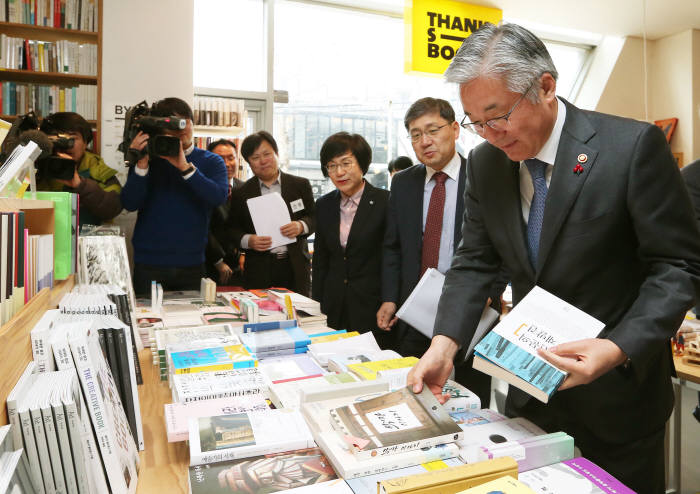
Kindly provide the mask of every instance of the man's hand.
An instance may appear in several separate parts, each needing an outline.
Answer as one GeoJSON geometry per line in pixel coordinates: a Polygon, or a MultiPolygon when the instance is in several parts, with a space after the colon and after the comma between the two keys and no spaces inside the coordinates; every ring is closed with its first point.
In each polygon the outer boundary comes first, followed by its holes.
{"type": "Polygon", "coordinates": [[[377,326],[381,329],[386,331],[390,330],[392,326],[394,326],[398,319],[394,315],[397,310],[397,305],[392,302],[384,302],[380,307],[376,315],[377,319],[377,326]]]}
{"type": "Polygon", "coordinates": [[[302,234],[304,230],[303,226],[300,221],[293,221],[284,225],[280,228],[280,232],[285,236],[292,239],[302,234]]]}
{"type": "MultiPolygon", "coordinates": [[[[149,137],[145,132],[139,131],[132,141],[130,145],[130,149],[134,149],[139,151],[139,152],[143,150],[147,145],[149,137]]],[[[148,168],[148,155],[144,155],[137,163],[137,166],[142,169],[148,168]]]]}
{"type": "Polygon", "coordinates": [[[172,156],[160,156],[169,162],[173,166],[180,171],[184,171],[190,167],[190,164],[186,160],[183,149],[182,148],[182,143],[180,146],[179,155],[174,157],[172,156]]]}
{"type": "MultiPolygon", "coordinates": [[[[65,179],[55,179],[59,182],[69,187],[76,189],[80,186],[81,182],[81,178],[77,170],[77,163],[74,170],[74,174],[72,178],[67,180],[65,179]]],[[[71,159],[72,161],[72,157],[65,153],[59,152],[55,155],[62,158],[71,159]]]]}
{"type": "Polygon", "coordinates": [[[270,236],[259,236],[254,234],[249,237],[248,242],[248,246],[252,249],[258,251],[266,251],[270,249],[272,244],[272,240],[270,236]]]}
{"type": "Polygon", "coordinates": [[[412,368],[407,377],[407,386],[411,386],[414,393],[421,393],[424,383],[436,397],[440,403],[445,403],[450,396],[441,394],[443,387],[453,368],[453,360],[459,348],[458,344],[449,337],[442,335],[437,335],[432,338],[430,347],[421,358],[417,364],[412,368]]]}
{"type": "Polygon", "coordinates": [[[232,269],[223,261],[215,264],[215,266],[219,274],[219,283],[224,286],[230,279],[233,273],[232,269]]]}
{"type": "Polygon", "coordinates": [[[562,390],[589,383],[616,367],[624,363],[627,359],[626,354],[613,342],[606,339],[592,338],[566,343],[553,347],[548,350],[538,349],[539,355],[550,363],[569,374],[558,389],[562,390]]]}

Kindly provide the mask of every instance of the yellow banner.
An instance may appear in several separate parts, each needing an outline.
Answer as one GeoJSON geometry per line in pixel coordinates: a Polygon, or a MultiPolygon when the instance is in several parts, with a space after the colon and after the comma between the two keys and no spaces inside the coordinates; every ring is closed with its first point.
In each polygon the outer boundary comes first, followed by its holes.
{"type": "Polygon", "coordinates": [[[437,74],[443,74],[463,41],[486,22],[497,24],[502,20],[502,10],[493,8],[472,5],[454,0],[406,0],[404,13],[405,33],[405,73],[418,72],[437,74]]]}

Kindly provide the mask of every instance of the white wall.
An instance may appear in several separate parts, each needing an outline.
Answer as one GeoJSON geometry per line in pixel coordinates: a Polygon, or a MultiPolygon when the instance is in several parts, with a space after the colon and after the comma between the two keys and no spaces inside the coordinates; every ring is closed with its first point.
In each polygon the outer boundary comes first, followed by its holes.
{"type": "MultiPolygon", "coordinates": [[[[105,0],[103,4],[102,84],[101,154],[107,163],[118,171],[118,177],[123,184],[126,178],[126,170],[123,164],[123,155],[115,149],[122,139],[124,121],[117,118],[123,115],[124,107],[133,105],[145,99],[149,104],[162,97],[176,96],[192,104],[193,95],[193,0],[105,0]]],[[[137,213],[124,212],[115,219],[115,223],[121,226],[127,238],[127,246],[131,258],[131,236],[137,213]]]]}

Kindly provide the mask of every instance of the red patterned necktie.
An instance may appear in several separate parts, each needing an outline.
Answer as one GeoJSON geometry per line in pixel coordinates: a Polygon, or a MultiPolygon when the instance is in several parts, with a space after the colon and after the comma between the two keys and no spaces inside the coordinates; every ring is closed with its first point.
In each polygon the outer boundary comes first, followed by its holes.
{"type": "Polygon", "coordinates": [[[442,232],[443,214],[446,194],[445,183],[448,175],[443,172],[436,172],[432,178],[435,182],[431,195],[423,237],[422,253],[421,260],[421,277],[428,268],[437,268],[438,264],[440,247],[440,240],[442,232]]]}

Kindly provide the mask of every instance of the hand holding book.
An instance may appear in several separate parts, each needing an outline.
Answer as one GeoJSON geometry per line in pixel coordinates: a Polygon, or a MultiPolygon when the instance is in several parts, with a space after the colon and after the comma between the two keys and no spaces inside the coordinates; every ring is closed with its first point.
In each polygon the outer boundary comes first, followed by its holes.
{"type": "Polygon", "coordinates": [[[584,384],[588,384],[617,366],[622,365],[627,359],[626,355],[613,341],[606,339],[591,338],[565,343],[547,349],[539,349],[538,354],[554,366],[568,373],[565,379],[558,389],[563,390],[584,384]]]}
{"type": "Polygon", "coordinates": [[[407,379],[407,386],[412,388],[414,393],[420,393],[425,383],[441,404],[446,402],[449,396],[442,393],[442,389],[452,370],[453,366],[453,360],[459,348],[458,344],[449,337],[442,335],[437,335],[432,338],[430,347],[409,373],[407,379]]]}

